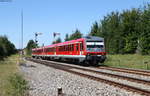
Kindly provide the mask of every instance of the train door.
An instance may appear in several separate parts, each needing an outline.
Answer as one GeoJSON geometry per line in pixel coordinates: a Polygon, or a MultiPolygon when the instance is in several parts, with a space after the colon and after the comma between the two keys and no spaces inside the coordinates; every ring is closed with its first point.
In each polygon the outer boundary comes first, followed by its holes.
{"type": "Polygon", "coordinates": [[[54,55],[56,55],[57,49],[57,47],[54,47],[54,55]]]}
{"type": "Polygon", "coordinates": [[[44,53],[45,49],[44,46],[43,49],[43,54],[41,55],[46,55],[44,54],[45,52],[44,53]]]}
{"type": "Polygon", "coordinates": [[[79,42],[75,44],[76,46],[75,50],[76,48],[76,55],[80,55],[80,43],[79,42]]]}
{"type": "Polygon", "coordinates": [[[80,55],[83,55],[83,42],[80,42],[80,55]]]}
{"type": "Polygon", "coordinates": [[[75,55],[75,50],[76,52],[75,48],[75,44],[71,44],[73,45],[73,48],[72,55],[75,55]]]}

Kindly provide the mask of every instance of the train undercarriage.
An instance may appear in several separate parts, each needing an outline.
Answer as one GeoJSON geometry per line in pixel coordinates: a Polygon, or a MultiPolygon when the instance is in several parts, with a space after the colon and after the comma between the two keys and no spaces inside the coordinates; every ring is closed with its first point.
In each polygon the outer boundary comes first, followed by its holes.
{"type": "Polygon", "coordinates": [[[33,58],[38,59],[49,60],[64,61],[68,61],[73,63],[77,63],[81,65],[86,65],[84,66],[89,65],[93,66],[92,65],[94,66],[100,64],[98,63],[103,63],[105,61],[106,57],[106,55],[99,55],[101,56],[93,55],[87,55],[85,56],[81,56],[79,57],[75,56],[72,58],[68,56],[32,56],[33,58]]]}

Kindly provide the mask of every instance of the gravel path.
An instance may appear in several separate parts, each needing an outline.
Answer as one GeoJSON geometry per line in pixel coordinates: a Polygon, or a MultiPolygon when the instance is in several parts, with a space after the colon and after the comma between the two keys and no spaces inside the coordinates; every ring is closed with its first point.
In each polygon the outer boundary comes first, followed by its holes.
{"type": "Polygon", "coordinates": [[[64,95],[62,96],[141,96],[135,93],[125,91],[127,90],[120,89],[116,87],[116,88],[113,86],[95,81],[82,77],[66,72],[52,68],[48,67],[44,65],[39,64],[28,61],[27,62],[27,63],[23,65],[20,66],[20,69],[29,83],[30,88],[29,91],[29,95],[32,96],[57,96],[57,89],[58,87],[62,87],[64,95]]]}

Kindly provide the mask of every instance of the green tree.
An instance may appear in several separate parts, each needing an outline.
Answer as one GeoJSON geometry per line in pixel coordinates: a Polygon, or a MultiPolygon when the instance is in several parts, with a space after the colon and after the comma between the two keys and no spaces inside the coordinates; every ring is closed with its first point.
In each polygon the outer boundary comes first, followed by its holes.
{"type": "Polygon", "coordinates": [[[52,44],[55,44],[63,42],[62,41],[60,37],[55,40],[57,41],[53,41],[52,44]]]}
{"type": "Polygon", "coordinates": [[[70,35],[66,34],[65,39],[65,41],[68,41],[69,40],[69,36],[70,35]]]}
{"type": "Polygon", "coordinates": [[[150,4],[147,4],[147,6],[146,4],[142,10],[143,11],[141,17],[141,23],[138,25],[140,25],[139,30],[140,28],[140,35],[138,41],[139,39],[139,44],[138,42],[139,46],[139,47],[141,54],[148,55],[149,54],[150,56],[150,4]]]}
{"type": "Polygon", "coordinates": [[[29,40],[29,41],[26,48],[27,55],[31,55],[32,51],[32,49],[37,47],[37,45],[33,40],[29,40]]]}
{"type": "Polygon", "coordinates": [[[107,15],[107,17],[106,15],[102,21],[101,19],[101,23],[98,29],[99,30],[98,32],[99,36],[101,36],[105,38],[106,51],[109,53],[113,54],[120,53],[121,51],[120,49],[121,45],[119,44],[123,44],[119,41],[121,40],[120,34],[121,36],[120,23],[120,16],[119,12],[112,12],[112,13],[107,15]]]}
{"type": "Polygon", "coordinates": [[[125,10],[121,12],[111,12],[111,13],[106,15],[100,22],[99,24],[96,22],[92,25],[91,30],[89,35],[96,36],[104,37],[105,41],[106,51],[111,54],[129,54],[138,53],[136,52],[143,54],[150,54],[150,32],[150,21],[149,23],[150,17],[150,4],[146,4],[143,8],[133,8],[129,10],[125,10]]]}
{"type": "Polygon", "coordinates": [[[74,33],[70,35],[69,40],[72,40],[77,39],[82,37],[82,34],[77,28],[74,33]]]}
{"type": "Polygon", "coordinates": [[[1,49],[0,54],[0,60],[2,60],[4,58],[5,54],[5,52],[2,44],[1,43],[0,41],[0,51],[1,49]]]}
{"type": "Polygon", "coordinates": [[[97,36],[99,31],[99,27],[97,22],[95,21],[96,22],[92,25],[90,34],[89,35],[93,36],[97,36]]]}
{"type": "Polygon", "coordinates": [[[11,55],[17,52],[17,51],[13,43],[12,43],[8,40],[7,36],[0,36],[0,51],[1,49],[0,55],[0,59],[4,59],[3,58],[11,55]]]}
{"type": "Polygon", "coordinates": [[[137,51],[138,41],[137,43],[139,34],[140,33],[138,29],[139,25],[138,25],[140,22],[140,13],[139,9],[137,9],[133,8],[132,10],[128,10],[124,11],[121,15],[122,19],[122,28],[124,36],[125,44],[124,49],[125,53],[135,53],[136,49],[137,51]]]}
{"type": "Polygon", "coordinates": [[[60,37],[56,40],[56,43],[61,43],[62,41],[60,37]]]}

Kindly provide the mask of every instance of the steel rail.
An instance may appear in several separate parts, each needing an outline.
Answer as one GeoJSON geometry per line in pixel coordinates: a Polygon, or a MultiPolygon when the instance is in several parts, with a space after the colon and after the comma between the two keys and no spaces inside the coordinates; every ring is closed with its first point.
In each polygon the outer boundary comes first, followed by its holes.
{"type": "Polygon", "coordinates": [[[98,69],[103,69],[108,70],[121,72],[134,74],[139,75],[146,76],[150,76],[150,72],[141,70],[131,69],[123,68],[109,67],[98,67],[98,69]]]}

